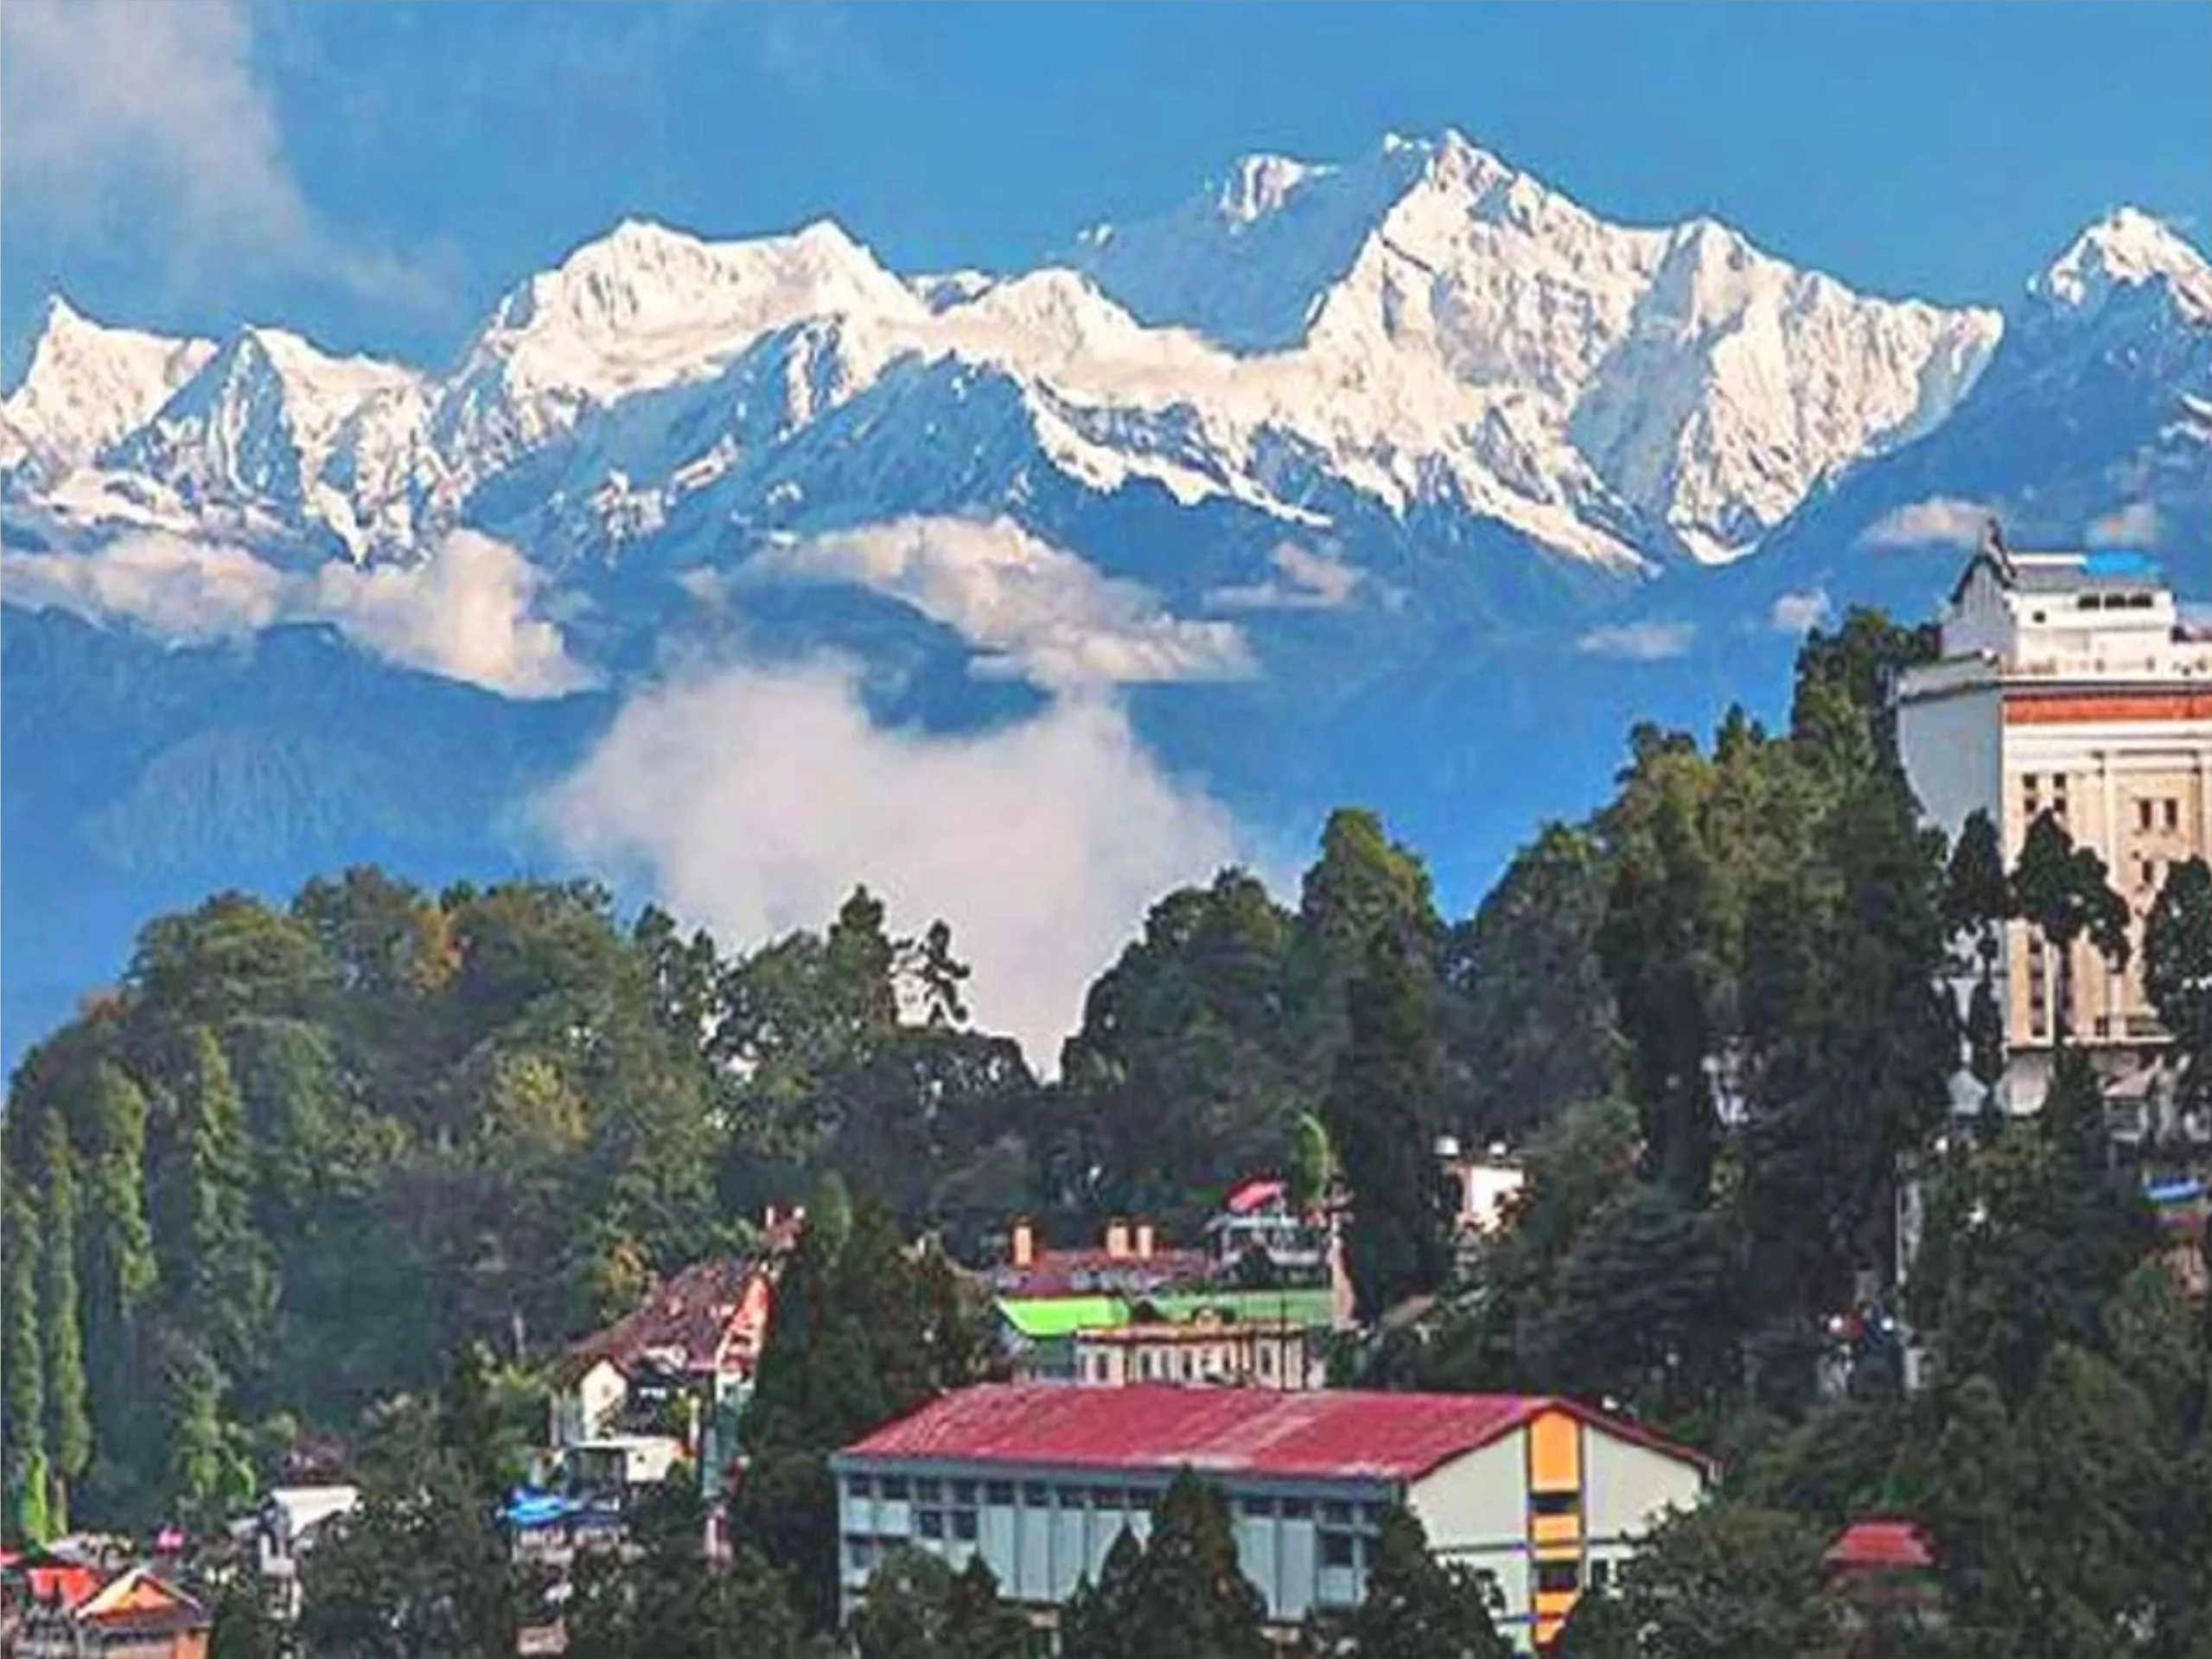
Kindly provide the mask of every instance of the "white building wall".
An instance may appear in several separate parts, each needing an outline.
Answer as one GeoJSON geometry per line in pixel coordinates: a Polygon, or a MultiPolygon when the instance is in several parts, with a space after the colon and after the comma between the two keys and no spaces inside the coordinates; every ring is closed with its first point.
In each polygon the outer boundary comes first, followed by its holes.
{"type": "Polygon", "coordinates": [[[1697,1466],[1586,1425],[1583,1436],[1584,1537],[1593,1551],[1617,1556],[1663,1519],[1670,1509],[1695,1508],[1703,1495],[1704,1479],[1697,1466]]]}
{"type": "Polygon", "coordinates": [[[1440,1466],[1408,1490],[1407,1506],[1424,1525],[1432,1551],[1442,1559],[1460,1562],[1495,1576],[1509,1618],[1524,1620],[1531,1611],[1527,1548],[1527,1435],[1520,1430],[1440,1466]]]}

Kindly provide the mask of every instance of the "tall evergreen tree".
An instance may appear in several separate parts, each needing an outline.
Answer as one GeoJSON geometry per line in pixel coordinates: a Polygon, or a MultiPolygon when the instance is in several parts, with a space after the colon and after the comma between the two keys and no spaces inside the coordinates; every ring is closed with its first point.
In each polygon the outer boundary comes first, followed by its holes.
{"type": "Polygon", "coordinates": [[[1227,1503],[1217,1490],[1188,1470],[1179,1472],[1156,1506],[1135,1588],[1134,1615],[1128,1650],[1133,1654],[1178,1654],[1187,1659],[1262,1659],[1272,1651],[1264,1629],[1265,1605],[1259,1592],[1241,1573],[1227,1503]]]}
{"type": "Polygon", "coordinates": [[[2056,814],[2048,810],[2038,815],[2027,832],[2012,878],[2012,910],[2034,928],[2050,949],[2057,967],[2054,977],[2055,1030],[2062,1044],[2072,1037],[2076,943],[2085,940],[2115,968],[2124,967],[2131,952],[2130,918],[2126,901],[2109,885],[2106,866],[2094,849],[2076,845],[2056,814]]]}
{"type": "Polygon", "coordinates": [[[1340,1159],[1353,1210],[1346,1242],[1346,1260],[1360,1318],[1371,1321],[1406,1297],[1437,1290],[1450,1267],[1450,1247],[1443,1183],[1433,1153],[1438,1128],[1437,1059],[1427,984],[1414,945],[1399,928],[1384,927],[1367,943],[1363,968],[1348,989],[1349,1038],[1338,1060],[1323,1116],[1340,1159]]]}
{"type": "Polygon", "coordinates": [[[2201,1111],[2212,1107],[2212,865],[2197,857],[2172,866],[2146,920],[2144,939],[2144,974],[2146,992],[2177,1045],[2183,1064],[2179,1097],[2187,1107],[2201,1111]]]}
{"type": "Polygon", "coordinates": [[[77,1270],[79,1208],[75,1157],[61,1113],[48,1112],[41,1137],[41,1163],[45,1190],[41,1318],[44,1338],[44,1388],[48,1416],[48,1444],[54,1469],[56,1495],[50,1518],[58,1529],[67,1530],[67,1489],[88,1469],[92,1450],[77,1270]]]}
{"type": "Polygon", "coordinates": [[[1421,1522],[1403,1508],[1393,1508],[1384,1515],[1376,1553],[1368,1563],[1364,1598],[1356,1610],[1322,1639],[1322,1651],[1345,1659],[1508,1659],[1514,1649],[1495,1629],[1492,1593],[1485,1581],[1463,1566],[1442,1564],[1431,1553],[1421,1522]]]}
{"type": "Polygon", "coordinates": [[[1110,1546],[1096,1583],[1081,1579],[1063,1610],[1061,1624],[1061,1650],[1063,1659],[1151,1659],[1147,1651],[1138,1645],[1141,1627],[1144,1550],[1133,1530],[1125,1525],[1110,1546]]]}
{"type": "Polygon", "coordinates": [[[0,1352],[0,1365],[4,1365],[4,1393],[0,1394],[5,1420],[0,1434],[7,1521],[16,1538],[34,1544],[44,1542],[50,1528],[47,1506],[48,1469],[45,1432],[44,1357],[39,1320],[40,1224],[36,1209],[16,1176],[0,1189],[0,1205],[4,1205],[4,1245],[0,1247],[0,1275],[5,1275],[4,1352],[0,1352]]]}

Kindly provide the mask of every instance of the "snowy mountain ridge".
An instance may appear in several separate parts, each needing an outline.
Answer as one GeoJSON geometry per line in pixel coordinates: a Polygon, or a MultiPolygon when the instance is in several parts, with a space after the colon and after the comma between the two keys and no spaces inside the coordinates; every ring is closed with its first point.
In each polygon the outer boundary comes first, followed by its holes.
{"type": "MultiPolygon", "coordinates": [[[[979,375],[1014,399],[1026,431],[973,430],[979,511],[1005,505],[1036,459],[1098,492],[1150,480],[1180,501],[1234,501],[1293,527],[1323,528],[1346,498],[1399,518],[1420,507],[1497,521],[1562,558],[1626,573],[1743,554],[1827,476],[1938,424],[1986,365],[2003,329],[1996,313],[1868,297],[1775,258],[1711,220],[1659,230],[1614,226],[1451,132],[1434,140],[1397,138],[1341,167],[1253,156],[1196,198],[1155,220],[1086,233],[1061,263],[1015,277],[900,277],[826,220],[787,235],[716,243],[633,219],[509,290],[447,375],[328,355],[277,329],[247,329],[221,348],[90,326],[56,303],[22,384],[0,406],[0,463],[10,509],[67,542],[151,523],[367,563],[411,560],[426,540],[461,523],[505,533],[539,520],[554,493],[565,552],[609,553],[685,509],[757,519],[764,488],[807,495],[776,456],[864,393],[952,399],[879,425],[944,435],[975,428],[963,399],[979,375]],[[889,380],[896,364],[953,370],[889,380]]],[[[2174,265],[2152,236],[2132,228],[2056,284],[2128,283],[2174,265]]],[[[857,503],[889,519],[904,502],[857,503]]]]}

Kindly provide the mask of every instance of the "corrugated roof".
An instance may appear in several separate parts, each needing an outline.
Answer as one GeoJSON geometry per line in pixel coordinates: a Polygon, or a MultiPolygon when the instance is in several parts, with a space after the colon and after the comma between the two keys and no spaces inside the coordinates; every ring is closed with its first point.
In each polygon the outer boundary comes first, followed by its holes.
{"type": "Polygon", "coordinates": [[[1833,1543],[1825,1555],[1829,1566],[1861,1569],[1920,1569],[1933,1566],[1933,1554],[1921,1529],[1911,1522],[1867,1520],[1853,1523],[1833,1543]]]}
{"type": "Polygon", "coordinates": [[[1699,1457],[1569,1402],[1539,1396],[1428,1394],[1342,1391],[1298,1393],[1142,1385],[1118,1388],[1047,1385],[984,1385],[949,1394],[845,1449],[849,1457],[1170,1473],[1184,1465],[1215,1476],[1405,1482],[1502,1436],[1549,1407],[1564,1410],[1618,1435],[1702,1466],[1699,1457]]]}

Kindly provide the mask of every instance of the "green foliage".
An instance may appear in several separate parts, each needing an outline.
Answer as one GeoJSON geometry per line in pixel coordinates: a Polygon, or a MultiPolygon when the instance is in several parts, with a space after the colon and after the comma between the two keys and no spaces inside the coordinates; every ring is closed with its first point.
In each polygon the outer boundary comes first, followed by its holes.
{"type": "Polygon", "coordinates": [[[1300,1216],[1312,1215],[1329,1200],[1337,1177],[1337,1162],[1326,1126],[1316,1113],[1301,1113],[1293,1123],[1286,1186],[1288,1198],[1294,1210],[1300,1216]]]}
{"type": "Polygon", "coordinates": [[[1826,1533],[1793,1515],[1735,1503],[1676,1515],[1661,1526],[1624,1573],[1621,1597],[1643,1659],[1770,1659],[1775,1655],[1814,1656],[1827,1651],[1836,1635],[1833,1608],[1821,1594],[1826,1533]]]}
{"type": "Polygon", "coordinates": [[[1612,992],[1597,951],[1597,936],[1606,915],[1608,877],[1603,849],[1590,833],[1552,823],[1517,854],[1469,922],[1451,929],[1444,947],[1444,976],[1458,998],[1459,1029],[1451,1035],[1468,1081],[1460,1127],[1479,1137],[1519,1140],[1571,1104],[1611,1095],[1620,1086],[1623,1046],[1612,992]]]}
{"type": "Polygon", "coordinates": [[[1397,927],[1384,927],[1369,940],[1361,972],[1348,990],[1348,1041],[1339,1056],[1323,1113],[1331,1142],[1338,1150],[1353,1212],[1344,1245],[1359,1317],[1370,1321],[1406,1297],[1432,1292],[1441,1285],[1450,1265],[1446,1200],[1432,1152],[1440,1123],[1436,1050],[1428,986],[1415,947],[1397,927]]]}
{"type": "Polygon", "coordinates": [[[1368,1564],[1364,1598],[1353,1614],[1323,1629],[1316,1648],[1333,1659],[1508,1659],[1514,1649],[1495,1629],[1494,1590],[1483,1579],[1464,1566],[1442,1564],[1431,1554],[1420,1520],[1396,1506],[1384,1515],[1377,1550],[1368,1564]]]}
{"type": "Polygon", "coordinates": [[[784,1584],[755,1554],[743,1550],[725,1567],[709,1561],[704,1552],[706,1512],[693,1481],[677,1477],[644,1496],[631,1510],[627,1551],[595,1553],[579,1563],[568,1618],[569,1653],[577,1659],[717,1659],[740,1653],[768,1659],[810,1659],[825,1652],[805,1631],[784,1584]]]}
{"type": "Polygon", "coordinates": [[[2049,947],[2057,962],[2054,992],[2056,1033],[2062,1043],[2071,1036],[2075,944],[2084,940],[2116,968],[2125,965],[2131,951],[2130,914],[2125,899],[2110,886],[2102,858],[2091,848],[2075,845],[2056,814],[2045,810],[2030,825],[2012,877],[2012,909],[2049,947]]]}
{"type": "Polygon", "coordinates": [[[4,1488],[8,1520],[16,1538],[40,1543],[48,1535],[48,1466],[45,1441],[44,1358],[39,1324],[40,1222],[32,1201],[16,1179],[0,1191],[0,1205],[4,1205],[4,1225],[0,1227],[0,1273],[5,1282],[4,1308],[0,1314],[0,1366],[4,1368],[0,1451],[0,1488],[4,1488]]]}
{"type": "Polygon", "coordinates": [[[2199,857],[2172,865],[2147,918],[2144,936],[2144,976],[2146,991],[2163,1023],[2175,1040],[2183,1063],[2180,1099],[2193,1110],[2212,1106],[2212,865],[2199,857]]]}
{"type": "Polygon", "coordinates": [[[501,1472],[496,1413],[487,1410],[488,1377],[481,1354],[465,1356],[437,1398],[401,1398],[375,1413],[360,1456],[360,1506],[320,1541],[301,1565],[304,1609],[298,1629],[302,1649],[322,1659],[503,1659],[515,1651],[516,1633],[545,1587],[513,1560],[495,1515],[501,1472]]]}
{"type": "Polygon", "coordinates": [[[1028,1621],[1017,1608],[1000,1600],[997,1581],[979,1554],[957,1575],[937,1556],[902,1547],[891,1552],[872,1574],[861,1603],[849,1624],[848,1635],[856,1659],[1026,1659],[1031,1637],[1028,1621]]]}
{"type": "MultiPolygon", "coordinates": [[[[83,1346],[77,1266],[80,1245],[76,1161],[64,1120],[57,1113],[48,1113],[41,1139],[41,1170],[44,1185],[43,1266],[39,1310],[44,1340],[43,1384],[47,1413],[47,1440],[57,1477],[57,1491],[85,1473],[92,1456],[92,1434],[83,1346]]],[[[67,1529],[66,1507],[57,1499],[56,1525],[67,1529]]]]}
{"type": "Polygon", "coordinates": [[[1192,1659],[1263,1659],[1272,1650],[1264,1630],[1265,1605],[1259,1592],[1240,1573],[1227,1504],[1216,1490],[1187,1470],[1179,1472],[1154,1508],[1149,1537],[1142,1546],[1125,1529],[1110,1551],[1097,1586],[1080,1588],[1063,1617],[1062,1651],[1068,1659],[1144,1659],[1170,1652],[1192,1659]]]}

